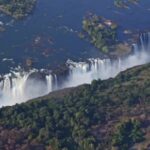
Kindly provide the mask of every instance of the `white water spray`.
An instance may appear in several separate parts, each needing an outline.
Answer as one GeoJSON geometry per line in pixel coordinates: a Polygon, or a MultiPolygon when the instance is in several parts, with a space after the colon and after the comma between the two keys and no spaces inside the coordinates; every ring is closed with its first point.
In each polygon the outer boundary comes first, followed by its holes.
{"type": "Polygon", "coordinates": [[[79,85],[86,83],[91,83],[92,80],[97,79],[107,79],[111,77],[115,77],[119,72],[131,67],[143,64],[150,62],[150,35],[149,33],[141,36],[139,45],[135,44],[133,46],[134,52],[127,57],[125,58],[120,58],[116,60],[104,59],[98,59],[100,58],[94,59],[88,59],[87,62],[74,62],[70,60],[67,61],[66,65],[68,66],[69,72],[64,78],[61,78],[61,84],[59,83],[58,76],[52,73],[46,74],[41,71],[36,70],[32,70],[29,72],[19,71],[15,71],[2,77],[3,78],[0,82],[0,106],[15,105],[13,104],[24,102],[30,99],[45,95],[54,90],[63,89],[61,88],[71,87],[79,85]],[[35,78],[31,77],[35,72],[35,78]]]}

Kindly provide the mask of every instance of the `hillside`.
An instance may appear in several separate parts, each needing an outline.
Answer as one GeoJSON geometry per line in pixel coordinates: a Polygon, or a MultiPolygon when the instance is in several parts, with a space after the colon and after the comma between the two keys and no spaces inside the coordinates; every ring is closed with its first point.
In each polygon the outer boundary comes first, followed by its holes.
{"type": "Polygon", "coordinates": [[[139,66],[120,73],[117,77],[113,79],[93,81],[91,85],[83,85],[79,87],[64,90],[52,93],[46,96],[22,104],[0,109],[0,149],[15,150],[69,150],[110,150],[112,149],[125,150],[133,148],[136,149],[148,149],[150,146],[150,108],[150,64],[147,65],[139,66]]]}

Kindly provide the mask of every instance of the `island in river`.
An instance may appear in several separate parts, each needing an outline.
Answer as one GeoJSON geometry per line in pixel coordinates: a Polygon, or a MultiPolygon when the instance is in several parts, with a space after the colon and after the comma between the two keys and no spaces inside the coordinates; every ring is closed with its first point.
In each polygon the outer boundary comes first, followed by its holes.
{"type": "Polygon", "coordinates": [[[11,16],[16,19],[20,19],[28,15],[33,9],[36,3],[36,0],[0,0],[0,11],[2,11],[2,12],[11,16]]]}
{"type": "Polygon", "coordinates": [[[118,24],[111,20],[107,19],[102,16],[95,15],[95,14],[90,13],[83,19],[82,23],[82,27],[83,31],[79,33],[79,37],[88,41],[92,44],[103,53],[108,55],[111,56],[117,56],[117,57],[125,55],[131,52],[131,45],[128,43],[124,41],[119,41],[118,38],[118,24]]]}

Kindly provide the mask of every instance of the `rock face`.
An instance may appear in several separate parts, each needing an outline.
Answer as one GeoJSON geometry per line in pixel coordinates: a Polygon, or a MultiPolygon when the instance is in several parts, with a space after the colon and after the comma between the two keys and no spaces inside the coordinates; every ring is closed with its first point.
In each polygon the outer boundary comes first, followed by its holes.
{"type": "Polygon", "coordinates": [[[35,72],[31,73],[28,77],[27,81],[30,80],[35,80],[36,82],[41,81],[44,83],[45,82],[46,84],[46,77],[44,73],[40,72],[35,72]]]}
{"type": "Polygon", "coordinates": [[[47,86],[46,75],[44,73],[40,72],[34,72],[32,73],[28,76],[28,77],[26,81],[25,88],[25,90],[27,95],[34,94],[38,94],[39,96],[47,91],[47,86]],[[35,85],[36,83],[36,87],[35,85]]]}

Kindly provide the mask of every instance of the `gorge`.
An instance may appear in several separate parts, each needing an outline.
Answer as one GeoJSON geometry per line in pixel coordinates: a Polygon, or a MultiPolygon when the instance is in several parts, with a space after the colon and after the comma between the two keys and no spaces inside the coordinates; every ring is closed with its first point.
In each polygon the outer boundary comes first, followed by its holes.
{"type": "Polygon", "coordinates": [[[133,44],[133,49],[131,54],[125,57],[114,59],[109,59],[91,58],[84,62],[75,62],[69,59],[66,63],[66,66],[68,69],[67,73],[58,75],[53,73],[53,71],[46,70],[42,69],[41,70],[33,69],[27,72],[20,68],[12,71],[8,74],[1,76],[0,89],[1,87],[0,96],[0,106],[15,105],[13,104],[24,102],[28,100],[48,94],[50,92],[61,89],[66,88],[72,87],[87,83],[91,83],[92,80],[97,79],[102,79],[102,80],[114,77],[120,72],[125,70],[134,66],[141,65],[150,62],[150,33],[145,33],[140,35],[139,41],[137,44],[133,44]]]}

